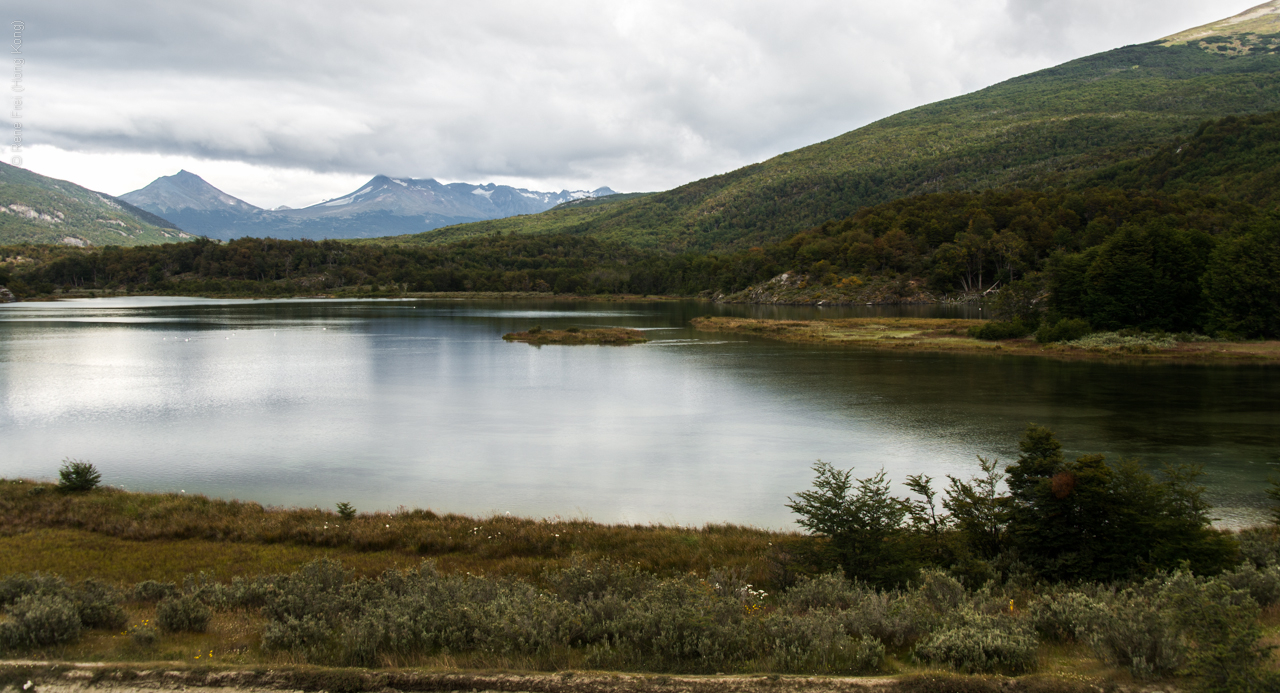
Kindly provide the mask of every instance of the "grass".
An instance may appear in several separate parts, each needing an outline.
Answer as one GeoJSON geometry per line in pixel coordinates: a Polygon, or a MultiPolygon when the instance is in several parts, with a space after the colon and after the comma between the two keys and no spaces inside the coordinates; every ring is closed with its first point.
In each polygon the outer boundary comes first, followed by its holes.
{"type": "Polygon", "coordinates": [[[648,341],[641,331],[623,328],[598,328],[581,330],[577,328],[569,328],[565,330],[544,330],[538,326],[522,332],[509,333],[503,336],[504,340],[522,342],[537,346],[548,345],[604,345],[621,346],[644,343],[648,341]]]}
{"type": "Polygon", "coordinates": [[[82,495],[55,492],[54,485],[22,480],[0,480],[0,555],[6,556],[0,575],[38,570],[131,583],[147,579],[173,579],[206,569],[220,579],[274,572],[322,557],[332,557],[365,575],[398,565],[413,565],[424,558],[434,558],[443,571],[496,574],[535,578],[549,568],[566,566],[572,556],[633,562],[645,571],[669,575],[719,568],[738,569],[760,583],[766,578],[774,545],[800,540],[800,535],[725,524],[688,528],[647,525],[606,525],[585,520],[533,519],[498,516],[479,518],[406,509],[392,513],[364,513],[345,523],[333,510],[267,508],[257,503],[211,499],[200,495],[135,493],[104,487],[82,495]]]}
{"type": "Polygon", "coordinates": [[[1067,360],[1131,360],[1182,363],[1280,364],[1280,341],[1227,342],[1223,341],[1179,342],[1170,348],[1080,347],[1064,344],[1040,344],[1029,338],[994,341],[981,341],[968,336],[968,327],[984,324],[985,320],[909,318],[860,318],[817,320],[776,320],[724,317],[699,317],[692,321],[693,327],[701,331],[747,334],[786,342],[806,344],[827,344],[864,348],[912,350],[916,351],[1035,356],[1067,360]]]}

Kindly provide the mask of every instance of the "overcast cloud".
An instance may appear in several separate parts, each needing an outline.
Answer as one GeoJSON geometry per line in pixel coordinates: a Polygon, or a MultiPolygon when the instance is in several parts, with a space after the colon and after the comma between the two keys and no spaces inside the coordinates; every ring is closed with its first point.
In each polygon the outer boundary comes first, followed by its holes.
{"type": "Polygon", "coordinates": [[[1143,42],[1243,11],[1260,0],[1205,2],[1201,0],[884,0],[643,2],[363,2],[254,0],[192,3],[161,0],[122,3],[46,1],[9,14],[25,23],[27,168],[116,195],[185,167],[225,190],[260,206],[299,206],[345,193],[373,174],[515,184],[545,190],[607,186],[626,191],[666,189],[829,138],[905,109],[976,90],[1011,77],[1121,45],[1143,42]]]}

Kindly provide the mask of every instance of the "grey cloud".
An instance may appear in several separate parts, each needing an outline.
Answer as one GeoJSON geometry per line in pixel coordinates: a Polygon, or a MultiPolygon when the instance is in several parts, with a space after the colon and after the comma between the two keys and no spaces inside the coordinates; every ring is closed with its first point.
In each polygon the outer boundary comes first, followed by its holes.
{"type": "Polygon", "coordinates": [[[576,2],[406,3],[260,0],[210,3],[136,2],[124,6],[51,0],[33,9],[28,21],[32,54],[31,91],[42,115],[31,131],[32,140],[68,149],[173,153],[327,172],[427,176],[480,182],[495,178],[545,181],[544,187],[609,185],[618,189],[661,189],[710,175],[833,136],[902,109],[954,95],[1089,52],[1149,39],[1244,9],[1249,4],[1211,11],[1189,0],[1141,0],[1125,4],[1095,0],[1013,0],[765,3],[724,0],[614,4],[576,2]]]}

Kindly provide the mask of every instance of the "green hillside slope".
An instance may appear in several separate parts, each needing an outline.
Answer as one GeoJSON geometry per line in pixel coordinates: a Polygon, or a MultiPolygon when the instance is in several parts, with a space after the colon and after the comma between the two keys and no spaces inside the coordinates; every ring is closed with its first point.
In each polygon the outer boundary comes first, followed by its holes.
{"type": "Polygon", "coordinates": [[[660,193],[606,207],[566,211],[551,219],[540,215],[448,228],[420,235],[420,242],[444,242],[482,233],[575,232],[652,248],[700,250],[744,248],[783,238],[828,220],[847,216],[866,206],[920,193],[987,189],[999,186],[1041,187],[1069,182],[1093,171],[1155,150],[1175,137],[1190,135],[1207,119],[1280,110],[1280,59],[1269,40],[1260,40],[1252,50],[1227,53],[1203,42],[1166,46],[1158,42],[1121,48],[1014,79],[971,94],[904,112],[838,137],[757,164],[660,193]]]}
{"type": "Polygon", "coordinates": [[[69,182],[47,177],[0,162],[0,244],[39,243],[85,246],[116,245],[126,246],[169,243],[192,237],[165,220],[110,196],[94,192],[69,182]]]}
{"type": "Polygon", "coordinates": [[[1083,185],[1105,184],[1128,189],[1163,192],[1173,194],[1185,191],[1218,195],[1264,207],[1274,207],[1280,200],[1280,112],[1239,118],[1233,117],[1203,124],[1192,137],[1178,140],[1164,147],[1151,157],[1133,160],[1105,169],[1085,179],[1083,185]]]}

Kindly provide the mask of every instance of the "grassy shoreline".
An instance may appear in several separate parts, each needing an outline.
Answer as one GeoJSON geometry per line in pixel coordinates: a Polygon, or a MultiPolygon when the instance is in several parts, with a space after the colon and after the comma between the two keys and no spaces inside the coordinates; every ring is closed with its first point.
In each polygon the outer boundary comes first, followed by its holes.
{"type": "Polygon", "coordinates": [[[692,325],[700,331],[751,335],[795,344],[820,344],[846,347],[924,352],[1025,356],[1069,360],[1195,364],[1280,365],[1280,341],[1231,342],[1219,341],[1181,343],[1169,349],[1076,348],[1065,344],[1040,344],[1029,338],[989,341],[978,340],[968,336],[968,328],[988,322],[974,319],[899,318],[886,317],[807,320],[787,320],[720,317],[699,317],[692,320],[692,325]]]}
{"type": "Polygon", "coordinates": [[[103,486],[87,494],[59,494],[54,484],[18,479],[0,481],[0,554],[10,558],[0,568],[0,575],[41,570],[76,575],[116,581],[181,580],[184,575],[204,568],[221,580],[299,565],[318,558],[339,558],[365,576],[431,558],[446,572],[469,572],[534,578],[547,570],[567,566],[574,556],[595,560],[608,558],[633,564],[663,576],[727,567],[761,583],[766,580],[773,548],[804,538],[800,534],[724,524],[688,528],[653,525],[607,525],[584,519],[493,517],[479,518],[420,509],[365,513],[345,521],[334,510],[265,507],[257,503],[219,500],[192,494],[131,492],[103,486]],[[93,555],[93,562],[79,562],[84,555],[93,555]]]}
{"type": "MultiPolygon", "coordinates": [[[[101,487],[85,493],[63,493],[49,483],[0,479],[0,581],[23,573],[61,574],[71,583],[92,577],[122,591],[122,626],[86,628],[76,641],[21,651],[27,663],[0,660],[0,688],[33,680],[52,693],[69,684],[125,690],[188,686],[296,690],[491,690],[578,693],[612,690],[738,693],[826,690],[929,691],[1038,691],[1062,693],[1136,684],[1129,674],[1079,639],[1040,638],[1033,647],[1034,665],[996,675],[964,676],[915,658],[916,645],[968,618],[997,633],[1028,634],[1051,614],[1063,587],[1016,585],[974,590],[938,573],[903,589],[880,591],[830,575],[773,590],[789,551],[813,550],[813,536],[727,525],[687,528],[646,525],[605,525],[583,520],[466,517],[413,509],[343,518],[335,511],[301,508],[281,509],[185,494],[139,493],[101,487]],[[333,603],[352,619],[374,607],[400,619],[421,611],[395,612],[398,596],[438,590],[476,601],[476,614],[510,614],[512,628],[536,628],[521,615],[546,608],[543,618],[573,630],[575,619],[601,619],[639,637],[655,608],[680,632],[724,633],[726,646],[764,648],[725,667],[664,655],[650,661],[587,638],[587,630],[547,649],[385,649],[359,669],[343,668],[344,655],[270,643],[290,621],[272,610],[325,592],[314,559],[336,560],[349,579],[369,578],[333,603]],[[177,583],[182,593],[210,604],[208,630],[161,633],[158,643],[138,644],[133,630],[158,618],[162,605],[135,587],[146,580],[177,583]],[[875,663],[797,663],[771,642],[748,646],[735,637],[785,638],[798,654],[826,642],[830,619],[842,619],[881,649],[875,663]],[[68,666],[67,662],[97,662],[92,668],[68,666]],[[845,669],[860,671],[870,678],[836,673],[845,669]],[[364,607],[341,599],[374,599],[364,607]],[[634,624],[615,614],[629,608],[634,624]],[[143,672],[167,671],[163,680],[143,672]]],[[[1260,616],[1267,643],[1280,643],[1280,604],[1270,604],[1260,616]]],[[[1081,587],[1109,611],[1124,612],[1114,592],[1081,587]]],[[[332,637],[363,638],[354,621],[343,624],[332,637]]],[[[1180,682],[1178,678],[1145,682],[1156,687],[1180,682]]],[[[441,610],[451,599],[436,597],[441,610]]]]}

